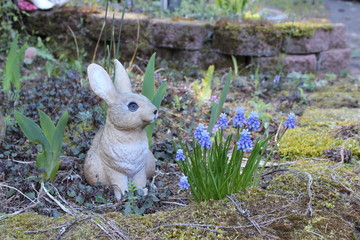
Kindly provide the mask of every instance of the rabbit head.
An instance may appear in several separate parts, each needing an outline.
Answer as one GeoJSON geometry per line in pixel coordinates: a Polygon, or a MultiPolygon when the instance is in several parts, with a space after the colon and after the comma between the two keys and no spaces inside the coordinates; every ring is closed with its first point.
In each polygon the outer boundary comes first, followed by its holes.
{"type": "Polygon", "coordinates": [[[100,66],[94,63],[89,65],[88,69],[88,73],[90,85],[93,91],[108,104],[107,118],[116,129],[121,130],[129,130],[142,129],[155,120],[158,114],[157,108],[153,105],[147,97],[132,92],[131,87],[131,83],[124,67],[118,60],[114,60],[115,66],[115,81],[113,83],[108,73],[100,66]]]}

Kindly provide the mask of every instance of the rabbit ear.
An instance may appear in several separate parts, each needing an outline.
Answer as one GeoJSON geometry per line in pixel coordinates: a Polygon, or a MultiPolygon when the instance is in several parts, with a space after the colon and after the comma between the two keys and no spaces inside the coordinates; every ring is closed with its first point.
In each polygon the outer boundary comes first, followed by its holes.
{"type": "Polygon", "coordinates": [[[125,69],[121,63],[116,59],[114,60],[115,68],[115,83],[114,81],[115,88],[118,93],[121,93],[132,92],[131,87],[131,83],[127,73],[125,69]]]}
{"type": "Polygon", "coordinates": [[[96,64],[92,63],[93,64],[90,64],[87,70],[89,78],[90,85],[93,91],[100,97],[105,100],[108,105],[109,105],[114,102],[117,94],[111,79],[107,72],[100,66],[96,64]]]}

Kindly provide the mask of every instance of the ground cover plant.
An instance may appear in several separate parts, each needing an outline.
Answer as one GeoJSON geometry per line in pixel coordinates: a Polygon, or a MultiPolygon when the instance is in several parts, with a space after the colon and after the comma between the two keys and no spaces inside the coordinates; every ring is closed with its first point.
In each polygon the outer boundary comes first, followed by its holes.
{"type": "MultiPolygon", "coordinates": [[[[283,73],[267,74],[254,70],[246,73],[236,67],[230,74],[228,69],[209,68],[206,72],[193,66],[179,70],[171,69],[166,61],[155,63],[148,59],[137,58],[129,68],[135,91],[139,93],[154,89],[149,96],[167,86],[159,112],[160,116],[151,135],[153,139],[151,149],[158,161],[156,175],[148,181],[149,193],[146,197],[143,192],[130,183],[128,192],[121,201],[116,201],[110,188],[102,186],[91,186],[85,181],[82,168],[86,153],[96,132],[105,123],[104,104],[92,92],[85,77],[87,62],[81,67],[73,61],[65,62],[46,48],[47,43],[45,39],[37,48],[45,57],[36,57],[30,65],[20,61],[20,88],[4,89],[1,84],[0,99],[0,112],[6,125],[4,140],[0,142],[0,238],[50,238],[79,239],[99,238],[118,239],[147,238],[204,239],[255,239],[270,238],[291,239],[357,239],[359,231],[359,129],[358,76],[352,75],[283,73]],[[37,161],[43,160],[47,144],[33,144],[30,137],[23,133],[19,117],[20,113],[41,127],[48,142],[52,142],[49,129],[55,130],[57,122],[63,127],[65,110],[69,114],[61,144],[57,142],[51,170],[47,171],[37,161]],[[242,184],[227,185],[235,191],[211,191],[217,197],[199,198],[195,189],[203,179],[187,168],[190,161],[196,164],[205,159],[202,171],[208,171],[206,182],[218,180],[219,184],[212,185],[216,189],[223,185],[221,177],[212,179],[210,168],[233,172],[237,179],[248,178],[242,184]],[[239,128],[221,128],[227,124],[233,124],[227,118],[236,114],[240,123],[245,115],[248,119],[242,124],[255,127],[261,142],[257,146],[254,134],[239,128]],[[253,175],[240,174],[240,165],[235,159],[241,159],[252,167],[253,175]],[[144,89],[144,72],[150,72],[149,87],[144,89]],[[194,132],[200,130],[198,123],[208,126],[207,131],[194,136],[194,132]],[[252,147],[261,153],[252,157],[247,152],[252,147]],[[59,148],[61,153],[56,177],[52,174],[57,169],[59,148]],[[209,158],[214,162],[206,162],[211,154],[221,156],[209,158]],[[227,162],[237,167],[227,169],[227,162]],[[288,129],[282,137],[284,123],[288,129]],[[199,203],[194,201],[219,198],[199,203]],[[295,116],[297,127],[292,130],[295,116]],[[233,157],[229,153],[248,157],[233,157]]],[[[19,47],[28,42],[19,37],[19,47]]],[[[5,68],[5,61],[0,63],[0,70],[5,68]]],[[[39,39],[33,39],[27,43],[38,43],[39,39]]],[[[0,58],[6,60],[7,53],[0,58]]]]}

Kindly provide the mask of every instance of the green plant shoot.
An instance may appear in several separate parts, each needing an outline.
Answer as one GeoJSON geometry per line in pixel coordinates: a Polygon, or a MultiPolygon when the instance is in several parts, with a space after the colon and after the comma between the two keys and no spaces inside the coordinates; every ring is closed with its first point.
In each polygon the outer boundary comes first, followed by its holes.
{"type": "MultiPolygon", "coordinates": [[[[163,83],[156,91],[155,88],[155,81],[154,77],[155,67],[155,59],[156,53],[154,53],[151,57],[146,68],[143,82],[142,91],[142,95],[146,96],[159,110],[161,103],[166,91],[167,83],[163,83]]],[[[152,144],[152,135],[155,127],[155,123],[152,123],[145,128],[148,137],[149,145],[150,147],[152,144]]]]}
{"type": "Polygon", "coordinates": [[[38,143],[42,146],[42,151],[37,154],[36,160],[36,164],[41,173],[42,181],[54,180],[60,164],[60,156],[62,147],[63,139],[65,128],[67,124],[68,118],[68,112],[66,111],[61,117],[58,122],[56,126],[52,121],[50,117],[43,112],[44,111],[39,110],[40,120],[40,126],[30,119],[19,112],[15,110],[14,113],[15,118],[22,131],[29,141],[33,142],[38,143]]]}
{"type": "Polygon", "coordinates": [[[26,48],[26,44],[19,49],[18,48],[18,37],[17,34],[11,45],[7,58],[5,68],[5,72],[3,77],[2,88],[7,91],[11,91],[11,85],[13,85],[15,89],[15,90],[19,91],[21,87],[20,80],[21,76],[20,69],[20,62],[22,58],[24,52],[26,48]]]}
{"type": "Polygon", "coordinates": [[[212,94],[211,85],[212,79],[214,71],[214,65],[210,65],[207,71],[206,75],[201,81],[201,83],[198,81],[195,82],[193,88],[194,90],[197,94],[197,99],[202,102],[207,101],[211,98],[211,92],[212,94]]]}
{"type": "Polygon", "coordinates": [[[213,103],[212,105],[210,118],[210,122],[208,128],[208,132],[211,133],[214,126],[219,116],[227,95],[229,91],[232,75],[232,70],[230,67],[229,73],[228,73],[224,87],[218,103],[213,103]]]}

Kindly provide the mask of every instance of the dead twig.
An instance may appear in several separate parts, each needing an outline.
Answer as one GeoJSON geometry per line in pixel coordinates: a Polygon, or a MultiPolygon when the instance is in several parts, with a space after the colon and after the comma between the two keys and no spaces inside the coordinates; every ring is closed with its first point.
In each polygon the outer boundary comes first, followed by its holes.
{"type": "Polygon", "coordinates": [[[254,225],[250,225],[240,226],[242,225],[236,226],[225,226],[219,225],[201,224],[183,223],[177,223],[173,224],[165,224],[148,230],[147,232],[151,232],[160,228],[171,227],[186,227],[200,229],[215,232],[219,231],[215,229],[221,229],[235,229],[248,228],[253,226],[254,225]]]}
{"type": "Polygon", "coordinates": [[[68,231],[71,227],[80,222],[87,220],[91,218],[89,215],[88,217],[82,218],[78,217],[72,221],[61,228],[57,235],[55,239],[58,240],[60,239],[62,235],[68,231]]]}
{"type": "Polygon", "coordinates": [[[273,173],[279,172],[283,172],[288,171],[296,174],[300,174],[305,175],[308,179],[307,188],[307,192],[309,200],[307,205],[307,209],[304,215],[308,215],[306,214],[310,213],[310,216],[313,216],[313,212],[312,205],[313,195],[311,189],[311,187],[313,183],[313,178],[311,174],[310,173],[298,170],[290,169],[278,169],[271,172],[264,174],[263,176],[269,175],[273,173]]]}
{"type": "Polygon", "coordinates": [[[36,202],[35,202],[32,204],[26,207],[14,212],[13,213],[2,216],[0,216],[0,221],[6,219],[6,218],[14,216],[28,210],[33,208],[37,206],[40,202],[40,199],[43,194],[43,188],[40,188],[40,191],[36,193],[38,193],[38,194],[36,202]]]}
{"type": "Polygon", "coordinates": [[[307,205],[307,209],[304,215],[310,214],[310,216],[313,216],[314,213],[312,207],[313,193],[312,195],[311,187],[313,183],[313,178],[311,174],[310,173],[298,170],[289,169],[288,171],[296,173],[299,173],[307,176],[308,180],[307,187],[307,191],[309,200],[307,205]]]}
{"type": "Polygon", "coordinates": [[[260,235],[264,235],[263,234],[258,223],[254,220],[251,218],[251,214],[249,210],[245,209],[245,210],[243,209],[240,202],[236,199],[235,195],[232,194],[229,196],[228,197],[235,206],[237,210],[246,220],[250,222],[252,226],[254,226],[257,231],[258,231],[260,235]]]}
{"type": "Polygon", "coordinates": [[[44,182],[41,182],[41,187],[48,197],[52,200],[65,212],[71,215],[75,214],[75,212],[66,207],[58,200],[52,195],[50,194],[44,185],[44,182]]]}
{"type": "Polygon", "coordinates": [[[341,168],[344,164],[345,159],[344,152],[346,144],[346,143],[352,139],[360,139],[360,137],[352,137],[347,139],[346,139],[341,146],[340,152],[341,158],[341,162],[337,163],[332,166],[331,167],[331,177],[335,182],[339,184],[352,194],[359,203],[360,201],[360,196],[351,188],[347,186],[341,181],[340,182],[339,177],[337,173],[336,172],[337,169],[341,168]]]}
{"type": "Polygon", "coordinates": [[[137,35],[135,43],[136,44],[134,52],[129,64],[129,69],[131,69],[137,53],[139,45],[140,31],[140,26],[139,19],[137,19],[137,35]]]}
{"type": "Polygon", "coordinates": [[[187,206],[187,204],[180,203],[176,202],[165,201],[161,201],[161,203],[166,204],[172,204],[182,206],[187,206]]]}
{"type": "Polygon", "coordinates": [[[23,233],[28,234],[36,234],[45,232],[55,230],[60,229],[55,239],[57,240],[61,238],[64,233],[67,232],[70,228],[76,224],[89,219],[92,217],[88,216],[83,218],[79,217],[78,217],[66,224],[61,225],[46,229],[41,229],[26,231],[23,233]]]}
{"type": "Polygon", "coordinates": [[[100,31],[100,32],[95,48],[92,61],[93,62],[95,61],[98,47],[100,43],[101,37],[104,30],[106,24],[106,20],[104,20],[102,27],[100,31]]]}
{"type": "Polygon", "coordinates": [[[112,220],[104,217],[104,216],[97,214],[93,214],[94,217],[96,217],[96,221],[93,217],[91,221],[97,225],[109,238],[114,239],[123,239],[128,240],[129,238],[117,227],[115,222],[112,220]]]}
{"type": "Polygon", "coordinates": [[[33,203],[35,203],[35,201],[30,198],[18,189],[14,187],[1,183],[0,182],[0,187],[4,187],[12,189],[16,191],[29,200],[33,203]]]}

